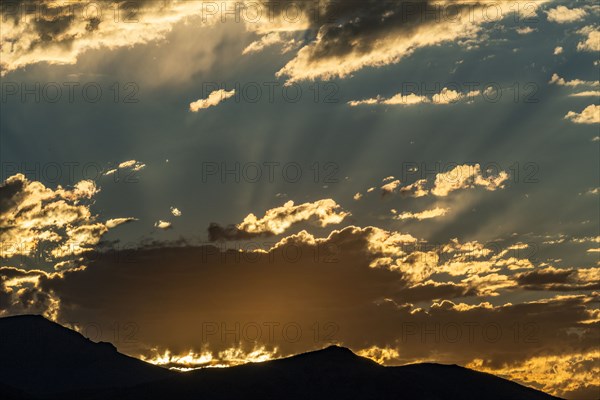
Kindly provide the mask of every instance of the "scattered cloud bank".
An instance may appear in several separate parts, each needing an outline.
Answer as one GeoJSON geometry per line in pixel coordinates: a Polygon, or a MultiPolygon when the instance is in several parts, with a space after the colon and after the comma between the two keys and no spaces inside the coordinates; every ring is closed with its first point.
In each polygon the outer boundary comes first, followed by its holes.
{"type": "Polygon", "coordinates": [[[45,260],[48,256],[57,262],[78,257],[95,248],[104,233],[120,224],[134,220],[133,218],[115,218],[102,223],[90,210],[94,197],[100,190],[93,181],[83,180],[77,183],[70,190],[59,186],[55,189],[51,189],[36,181],[30,181],[21,174],[17,174],[8,178],[0,187],[0,225],[4,228],[0,229],[0,243],[2,243],[2,257],[24,256],[45,260]]]}

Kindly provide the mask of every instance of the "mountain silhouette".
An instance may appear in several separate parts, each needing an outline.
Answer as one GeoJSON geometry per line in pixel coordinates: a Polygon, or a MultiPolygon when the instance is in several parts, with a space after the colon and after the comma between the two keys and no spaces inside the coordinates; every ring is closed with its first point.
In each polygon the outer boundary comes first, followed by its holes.
{"type": "Polygon", "coordinates": [[[36,315],[23,315],[4,318],[0,318],[0,389],[0,399],[12,398],[16,399],[49,396],[60,393],[86,391],[91,393],[109,388],[134,385],[163,378],[173,374],[172,372],[119,353],[112,344],[103,342],[95,343],[74,331],[36,315]]]}
{"type": "Polygon", "coordinates": [[[393,367],[384,367],[369,359],[358,356],[347,348],[336,346],[262,363],[253,363],[227,368],[206,368],[185,373],[170,371],[121,354],[110,344],[93,342],[78,333],[40,317],[28,315],[14,317],[0,318],[0,399],[47,399],[76,400],[95,399],[205,399],[209,400],[232,399],[324,399],[367,400],[371,399],[476,400],[532,400],[557,398],[541,392],[489,374],[474,371],[459,366],[427,363],[393,367]]]}

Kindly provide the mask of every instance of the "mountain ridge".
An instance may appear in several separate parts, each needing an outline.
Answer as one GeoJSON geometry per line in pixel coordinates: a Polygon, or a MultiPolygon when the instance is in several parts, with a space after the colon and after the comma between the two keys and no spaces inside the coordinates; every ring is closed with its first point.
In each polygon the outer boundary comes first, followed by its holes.
{"type": "Polygon", "coordinates": [[[0,392],[5,400],[34,400],[156,399],[276,399],[284,398],[289,400],[312,399],[381,400],[396,399],[451,400],[507,400],[544,400],[557,398],[496,376],[454,365],[426,363],[387,367],[355,354],[349,349],[338,345],[261,363],[250,363],[228,368],[206,368],[183,373],[171,371],[122,354],[111,343],[91,341],[78,333],[35,314],[0,318],[0,354],[4,355],[0,367],[0,392]]]}

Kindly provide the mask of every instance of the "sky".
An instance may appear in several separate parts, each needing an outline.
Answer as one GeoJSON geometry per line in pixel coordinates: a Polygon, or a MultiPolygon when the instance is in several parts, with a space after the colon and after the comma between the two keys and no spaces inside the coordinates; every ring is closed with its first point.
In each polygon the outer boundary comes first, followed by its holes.
{"type": "Polygon", "coordinates": [[[2,1],[0,33],[0,316],[39,313],[96,341],[109,341],[126,354],[179,370],[263,361],[338,344],[388,366],[428,361],[455,364],[493,373],[571,400],[600,395],[600,224],[600,6],[595,1],[435,1],[373,0],[183,1],[2,1]]]}

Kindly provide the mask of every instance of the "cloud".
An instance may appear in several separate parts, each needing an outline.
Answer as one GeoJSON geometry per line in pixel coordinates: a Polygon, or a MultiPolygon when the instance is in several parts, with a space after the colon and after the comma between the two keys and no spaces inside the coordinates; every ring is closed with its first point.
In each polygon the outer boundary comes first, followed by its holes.
{"type": "Polygon", "coordinates": [[[105,224],[107,228],[111,229],[120,225],[138,220],[137,218],[129,217],[127,218],[119,218],[111,219],[107,220],[105,224]]]}
{"type": "MultiPolygon", "coordinates": [[[[463,98],[465,96],[461,93],[447,88],[443,88],[439,94],[435,94],[432,99],[434,104],[450,104],[455,103],[463,98]]],[[[473,95],[467,95],[467,97],[473,97],[473,95]]],[[[474,92],[477,94],[480,92],[474,92]]]]}
{"type": "Polygon", "coordinates": [[[558,75],[559,74],[554,73],[551,78],[549,82],[551,84],[555,84],[559,86],[567,86],[571,87],[586,86],[600,86],[600,81],[585,81],[578,79],[567,81],[563,78],[558,75]]]}
{"type": "Polygon", "coordinates": [[[118,168],[125,169],[130,168],[134,170],[134,171],[138,171],[144,168],[145,164],[135,160],[128,160],[130,161],[126,161],[119,164],[118,168]]]}
{"type": "Polygon", "coordinates": [[[389,347],[383,348],[376,346],[372,346],[372,347],[358,351],[357,350],[357,355],[371,359],[381,364],[385,363],[385,362],[399,358],[399,354],[397,350],[389,347]]]}
{"type": "Polygon", "coordinates": [[[600,123],[600,106],[592,104],[579,113],[570,110],[564,118],[573,122],[577,124],[596,124],[600,123]]]}
{"type": "Polygon", "coordinates": [[[182,215],[181,211],[177,208],[175,207],[171,207],[170,210],[172,215],[176,217],[178,217],[182,215]]]}
{"type": "Polygon", "coordinates": [[[578,21],[586,17],[587,13],[584,9],[580,8],[576,8],[570,9],[565,6],[561,5],[550,9],[546,12],[548,21],[554,22],[562,24],[578,21]]]}
{"type": "Polygon", "coordinates": [[[562,48],[564,47],[558,46],[556,47],[555,48],[553,54],[555,55],[559,55],[563,53],[564,49],[562,48]]]}
{"type": "Polygon", "coordinates": [[[572,97],[600,97],[600,91],[585,91],[583,92],[579,92],[570,94],[569,96],[572,97]]]}
{"type": "Polygon", "coordinates": [[[405,186],[400,189],[401,194],[410,196],[415,197],[421,197],[425,196],[430,192],[426,189],[427,179],[420,179],[409,185],[405,186]]]}
{"type": "Polygon", "coordinates": [[[472,188],[479,186],[483,187],[488,190],[493,191],[503,187],[503,183],[507,181],[509,177],[507,173],[503,171],[499,172],[498,175],[490,175],[484,178],[479,164],[469,165],[464,165],[459,165],[447,172],[437,174],[431,193],[434,195],[443,197],[454,191],[461,189],[472,188]]]}
{"type": "Polygon", "coordinates": [[[354,107],[362,105],[374,105],[378,104],[395,105],[403,105],[407,106],[425,103],[429,103],[430,99],[425,96],[417,95],[413,93],[410,93],[406,95],[401,94],[397,94],[387,99],[381,97],[373,98],[362,100],[354,100],[347,102],[350,106],[354,107]]]}
{"type": "MultiPolygon", "coordinates": [[[[385,195],[390,194],[396,191],[400,185],[400,180],[396,180],[392,176],[391,178],[395,180],[389,181],[383,185],[381,187],[382,195],[385,195]]],[[[384,178],[384,182],[386,181],[384,178]]]]}
{"type": "Polygon", "coordinates": [[[345,217],[351,214],[341,210],[341,208],[333,199],[323,199],[311,203],[309,202],[297,205],[291,200],[287,202],[282,206],[267,210],[262,218],[258,218],[252,213],[245,217],[243,221],[236,225],[231,225],[224,227],[212,222],[208,228],[210,241],[225,240],[235,240],[246,239],[259,236],[269,236],[281,234],[295,224],[304,221],[311,221],[322,227],[332,224],[338,224],[342,222],[345,217]]]}
{"type": "Polygon", "coordinates": [[[249,54],[262,51],[264,48],[278,44],[283,44],[284,46],[282,53],[285,53],[289,51],[297,44],[295,40],[287,38],[284,32],[270,32],[263,36],[262,36],[260,40],[252,42],[244,49],[242,54],[249,54]]]}
{"type": "Polygon", "coordinates": [[[346,103],[352,107],[354,107],[362,105],[369,105],[380,104],[380,98],[379,96],[376,98],[372,98],[361,100],[352,100],[346,103]]]}
{"type": "Polygon", "coordinates": [[[585,41],[578,43],[577,48],[580,51],[592,52],[596,52],[600,51],[600,31],[596,28],[591,26],[587,26],[578,31],[579,34],[586,36],[585,41]]]}
{"type": "Polygon", "coordinates": [[[168,221],[161,220],[157,220],[159,221],[155,222],[154,227],[159,228],[157,229],[162,229],[164,230],[169,229],[172,227],[172,223],[168,221]]]}
{"type": "Polygon", "coordinates": [[[433,104],[442,105],[453,104],[463,100],[469,102],[473,101],[476,96],[481,94],[480,90],[462,93],[445,87],[438,93],[431,97],[423,96],[412,93],[404,94],[400,93],[388,98],[379,97],[360,100],[352,100],[347,103],[352,107],[364,105],[376,105],[380,104],[389,105],[398,105],[409,106],[421,104],[433,104]]]}
{"type": "MultiPolygon", "coordinates": [[[[478,187],[483,187],[490,191],[504,188],[504,184],[509,178],[508,172],[503,171],[499,171],[496,175],[489,171],[482,172],[479,164],[470,165],[465,164],[455,166],[450,170],[436,174],[434,182],[430,186],[427,179],[421,179],[405,186],[401,186],[401,182],[393,177],[386,178],[383,182],[388,182],[381,186],[382,195],[387,195],[395,193],[400,193],[401,195],[413,197],[423,197],[430,194],[435,196],[444,197],[454,191],[462,189],[472,189],[478,187]],[[389,178],[395,180],[389,182],[389,178]]],[[[367,193],[373,192],[376,188],[368,188],[367,193]]]]}
{"type": "Polygon", "coordinates": [[[516,32],[520,35],[527,35],[537,30],[530,27],[526,26],[528,27],[521,27],[516,29],[516,32]]]}
{"type": "Polygon", "coordinates": [[[128,160],[118,164],[117,168],[113,168],[108,170],[103,173],[103,176],[109,176],[118,174],[122,170],[133,172],[138,172],[146,167],[145,163],[135,160],[128,160]]]}
{"type": "Polygon", "coordinates": [[[206,109],[217,105],[223,101],[235,95],[235,89],[228,91],[222,89],[212,91],[206,99],[200,99],[194,102],[190,103],[189,108],[191,112],[197,112],[202,109],[206,109]]]}
{"type": "Polygon", "coordinates": [[[394,219],[404,220],[407,219],[415,219],[419,220],[435,218],[440,216],[444,216],[449,210],[449,208],[444,208],[436,207],[436,208],[415,213],[409,212],[404,212],[394,217],[394,219]]]}

